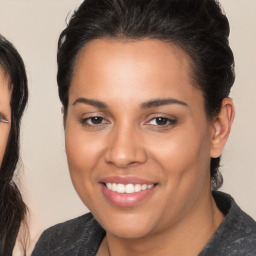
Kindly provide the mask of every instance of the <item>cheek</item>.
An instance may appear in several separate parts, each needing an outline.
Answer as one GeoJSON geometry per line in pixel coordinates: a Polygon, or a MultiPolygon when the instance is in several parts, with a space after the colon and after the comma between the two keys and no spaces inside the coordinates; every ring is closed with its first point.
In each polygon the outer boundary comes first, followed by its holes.
{"type": "Polygon", "coordinates": [[[95,164],[96,165],[101,154],[102,142],[101,140],[94,139],[94,138],[93,134],[86,136],[84,132],[80,130],[69,128],[71,129],[66,129],[65,141],[66,147],[66,151],[68,159],[69,164],[76,170],[80,172],[84,172],[86,169],[90,170],[95,168],[95,164]]]}
{"type": "Polygon", "coordinates": [[[151,148],[151,158],[157,159],[158,163],[165,171],[164,174],[168,177],[165,180],[166,185],[172,184],[172,189],[188,189],[203,181],[201,180],[208,179],[209,174],[210,152],[210,141],[208,131],[207,129],[202,129],[199,131],[192,126],[188,127],[185,127],[181,130],[175,131],[167,137],[160,139],[158,137],[157,143],[152,143],[148,146],[151,148]]]}
{"type": "Polygon", "coordinates": [[[85,201],[85,194],[87,199],[92,193],[91,192],[97,183],[97,179],[96,178],[97,172],[96,170],[99,163],[102,152],[102,140],[98,140],[94,138],[93,134],[86,134],[81,128],[77,128],[77,125],[69,125],[67,124],[65,132],[65,139],[66,151],[68,162],[71,179],[74,186],[77,192],[84,203],[87,204],[85,201]]]}
{"type": "Polygon", "coordinates": [[[210,172],[209,168],[210,160],[209,156],[210,148],[210,144],[207,131],[202,131],[197,133],[192,130],[185,130],[188,132],[181,132],[180,135],[174,134],[165,139],[158,139],[157,143],[153,143],[148,146],[150,149],[151,159],[157,160],[157,163],[160,167],[158,174],[162,182],[161,187],[163,190],[161,202],[163,208],[167,209],[165,214],[160,215],[163,220],[169,221],[171,219],[176,220],[182,216],[193,207],[193,203],[210,189],[210,172]]]}

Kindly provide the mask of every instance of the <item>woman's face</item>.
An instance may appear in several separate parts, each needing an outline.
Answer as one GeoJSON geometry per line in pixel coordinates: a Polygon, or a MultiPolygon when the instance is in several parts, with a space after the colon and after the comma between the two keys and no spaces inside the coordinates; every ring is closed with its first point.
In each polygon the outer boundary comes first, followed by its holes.
{"type": "Polygon", "coordinates": [[[8,79],[6,75],[0,67],[0,166],[1,166],[7,143],[10,130],[11,114],[10,99],[11,101],[11,92],[9,88],[8,79]]]}
{"type": "Polygon", "coordinates": [[[190,78],[189,61],[185,53],[181,50],[167,43],[156,40],[144,40],[129,42],[122,42],[114,40],[98,39],[87,44],[77,59],[69,93],[69,101],[65,131],[67,157],[72,181],[77,192],[84,203],[88,207],[99,222],[109,233],[122,238],[137,238],[146,236],[172,227],[189,216],[197,213],[205,199],[210,193],[210,173],[209,169],[213,128],[206,116],[204,108],[204,100],[201,92],[193,86],[190,78]]]}

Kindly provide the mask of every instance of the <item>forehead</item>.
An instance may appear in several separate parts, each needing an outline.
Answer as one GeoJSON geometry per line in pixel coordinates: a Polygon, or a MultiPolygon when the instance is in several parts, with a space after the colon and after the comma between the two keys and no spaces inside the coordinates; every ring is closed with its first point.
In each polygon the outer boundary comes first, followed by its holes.
{"type": "Polygon", "coordinates": [[[96,39],[86,44],[79,54],[75,66],[75,75],[77,71],[83,67],[83,72],[90,71],[98,71],[102,73],[103,70],[111,73],[117,71],[125,70],[126,72],[130,71],[134,71],[133,68],[138,68],[141,73],[147,69],[154,72],[154,76],[157,71],[159,75],[168,73],[173,75],[175,74],[179,75],[181,71],[187,76],[190,69],[189,58],[184,51],[175,45],[170,43],[158,40],[150,39],[128,41],[124,41],[113,39],[96,39]],[[96,70],[94,66],[100,67],[96,70]],[[131,70],[126,70],[130,66],[131,70]]]}
{"type": "Polygon", "coordinates": [[[103,100],[108,96],[116,101],[121,98],[130,100],[137,99],[146,100],[149,98],[160,98],[169,96],[182,100],[189,101],[192,93],[199,93],[197,88],[192,85],[193,81],[190,75],[190,60],[184,51],[172,44],[158,40],[147,39],[143,40],[125,41],[106,39],[98,39],[90,42],[83,48],[78,57],[76,63],[70,89],[70,96],[82,96],[77,94],[83,94],[87,97],[96,97],[103,100]],[[108,95],[105,94],[108,90],[108,95]]]}

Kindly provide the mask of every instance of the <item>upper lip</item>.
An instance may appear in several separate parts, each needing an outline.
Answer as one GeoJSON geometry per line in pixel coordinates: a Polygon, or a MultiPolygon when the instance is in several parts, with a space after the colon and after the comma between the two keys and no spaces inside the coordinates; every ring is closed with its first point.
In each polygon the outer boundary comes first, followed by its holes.
{"type": "Polygon", "coordinates": [[[100,183],[108,183],[125,184],[145,184],[149,185],[152,184],[156,184],[156,182],[143,178],[135,176],[109,176],[100,180],[100,183]]]}

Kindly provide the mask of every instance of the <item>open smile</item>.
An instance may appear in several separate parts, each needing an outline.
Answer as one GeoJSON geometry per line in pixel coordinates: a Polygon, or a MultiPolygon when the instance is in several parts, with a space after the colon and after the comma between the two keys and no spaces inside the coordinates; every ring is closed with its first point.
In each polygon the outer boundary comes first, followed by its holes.
{"type": "Polygon", "coordinates": [[[159,183],[155,183],[143,180],[140,180],[136,178],[132,178],[108,178],[106,182],[99,182],[103,193],[107,200],[111,202],[112,204],[123,207],[129,207],[134,206],[140,203],[150,197],[158,184],[159,183]]]}

